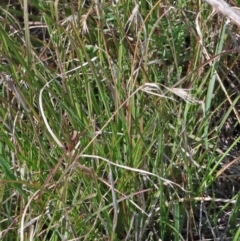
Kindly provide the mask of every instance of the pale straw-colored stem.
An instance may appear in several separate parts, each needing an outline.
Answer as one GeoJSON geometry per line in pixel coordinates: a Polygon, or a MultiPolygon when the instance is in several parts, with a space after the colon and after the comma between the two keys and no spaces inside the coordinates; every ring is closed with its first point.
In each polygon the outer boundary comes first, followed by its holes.
{"type": "Polygon", "coordinates": [[[223,0],[206,0],[206,2],[212,6],[214,10],[221,13],[231,21],[233,22],[240,27],[240,11],[235,8],[231,6],[223,0]]]}

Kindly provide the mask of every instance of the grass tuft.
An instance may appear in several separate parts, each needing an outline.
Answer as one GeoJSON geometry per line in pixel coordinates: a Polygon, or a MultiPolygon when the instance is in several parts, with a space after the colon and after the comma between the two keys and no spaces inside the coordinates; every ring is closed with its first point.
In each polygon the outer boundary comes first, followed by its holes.
{"type": "Polygon", "coordinates": [[[239,174],[240,136],[239,97],[240,83],[238,74],[239,60],[237,37],[237,27],[219,14],[211,14],[211,6],[195,1],[88,1],[63,0],[55,1],[24,1],[11,0],[0,3],[0,90],[1,94],[0,123],[0,240],[129,240],[235,240],[239,240],[239,174]]]}

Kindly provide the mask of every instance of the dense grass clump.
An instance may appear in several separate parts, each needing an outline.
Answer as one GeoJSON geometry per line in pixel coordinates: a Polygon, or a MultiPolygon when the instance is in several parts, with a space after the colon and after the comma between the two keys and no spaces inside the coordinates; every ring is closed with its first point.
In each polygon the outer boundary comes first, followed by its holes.
{"type": "Polygon", "coordinates": [[[239,197],[240,118],[239,113],[240,108],[239,51],[238,28],[218,13],[212,14],[212,7],[200,1],[116,1],[34,0],[24,1],[11,0],[0,3],[0,75],[1,79],[0,138],[0,240],[130,240],[134,241],[159,240],[240,240],[239,197]]]}

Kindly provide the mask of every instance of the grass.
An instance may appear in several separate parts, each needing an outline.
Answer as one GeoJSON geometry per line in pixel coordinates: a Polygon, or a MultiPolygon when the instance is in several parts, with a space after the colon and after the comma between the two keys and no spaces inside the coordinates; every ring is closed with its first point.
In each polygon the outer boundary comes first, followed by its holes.
{"type": "Polygon", "coordinates": [[[210,16],[212,7],[200,1],[141,1],[137,3],[130,1],[113,3],[107,2],[84,3],[76,1],[20,1],[13,0],[0,5],[1,92],[0,123],[0,190],[0,240],[175,240],[239,240],[239,152],[239,105],[238,52],[233,44],[237,27],[233,25],[226,25],[226,20],[219,15],[210,16]]]}

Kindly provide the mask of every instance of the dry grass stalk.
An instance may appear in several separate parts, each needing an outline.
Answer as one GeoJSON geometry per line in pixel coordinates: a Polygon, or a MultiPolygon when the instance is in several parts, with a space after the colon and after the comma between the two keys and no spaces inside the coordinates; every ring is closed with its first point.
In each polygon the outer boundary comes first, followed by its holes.
{"type": "Polygon", "coordinates": [[[240,11],[230,6],[229,4],[222,0],[206,0],[206,2],[213,6],[214,11],[220,12],[226,17],[239,26],[240,26],[240,11]]]}

